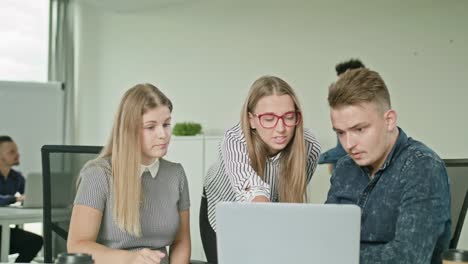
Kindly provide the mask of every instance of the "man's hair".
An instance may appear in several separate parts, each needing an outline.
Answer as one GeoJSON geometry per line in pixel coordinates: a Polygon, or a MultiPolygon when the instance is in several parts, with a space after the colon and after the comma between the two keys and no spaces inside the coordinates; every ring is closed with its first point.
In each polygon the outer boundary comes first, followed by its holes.
{"type": "Polygon", "coordinates": [[[350,59],[350,60],[342,62],[336,65],[335,68],[336,72],[338,76],[342,74],[348,70],[361,68],[365,68],[365,65],[358,59],[350,59]]]}
{"type": "Polygon", "coordinates": [[[374,102],[382,112],[391,108],[390,94],[382,78],[377,72],[364,68],[359,68],[361,69],[348,70],[334,83],[329,88],[328,100],[330,108],[338,108],[342,106],[354,105],[365,102],[374,102]]]}
{"type": "Polygon", "coordinates": [[[13,142],[13,139],[9,136],[4,135],[0,136],[0,144],[1,144],[5,142],[13,142]]]}

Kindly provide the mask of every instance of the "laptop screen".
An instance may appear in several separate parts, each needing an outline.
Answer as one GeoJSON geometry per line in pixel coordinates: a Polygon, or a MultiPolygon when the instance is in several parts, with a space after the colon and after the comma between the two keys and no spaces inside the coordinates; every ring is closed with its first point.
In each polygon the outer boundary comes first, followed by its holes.
{"type": "Polygon", "coordinates": [[[217,237],[218,259],[220,264],[255,264],[262,263],[275,264],[298,263],[359,264],[360,224],[360,208],[354,205],[328,205],[272,203],[236,203],[226,202],[218,204],[216,209],[217,225],[217,237]]]}

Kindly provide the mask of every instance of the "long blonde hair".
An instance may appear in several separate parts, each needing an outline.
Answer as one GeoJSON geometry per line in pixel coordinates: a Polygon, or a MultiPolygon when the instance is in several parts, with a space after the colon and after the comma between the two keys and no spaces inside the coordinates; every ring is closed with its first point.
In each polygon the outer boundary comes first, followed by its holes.
{"type": "MultiPolygon", "coordinates": [[[[272,76],[263,76],[256,80],[252,85],[241,112],[241,126],[246,142],[251,165],[258,175],[265,181],[265,173],[266,163],[268,156],[268,149],[266,145],[255,130],[250,128],[249,113],[253,112],[259,100],[265,96],[274,95],[289,95],[294,102],[296,111],[302,112],[298,99],[290,85],[280,78],[272,76]]],[[[278,193],[280,202],[304,202],[306,199],[307,178],[306,173],[306,154],[302,118],[295,128],[294,136],[286,147],[281,151],[280,162],[280,168],[278,176],[278,193]]]]}
{"type": "Polygon", "coordinates": [[[124,231],[136,236],[141,236],[140,214],[140,210],[142,199],[141,180],[139,176],[141,160],[141,141],[142,117],[144,113],[159,106],[167,106],[172,113],[172,103],[159,89],[150,84],[138,84],[127,91],[121,101],[114,120],[112,132],[108,142],[101,152],[100,157],[111,157],[112,171],[112,208],[113,216],[119,228],[124,231]]]}

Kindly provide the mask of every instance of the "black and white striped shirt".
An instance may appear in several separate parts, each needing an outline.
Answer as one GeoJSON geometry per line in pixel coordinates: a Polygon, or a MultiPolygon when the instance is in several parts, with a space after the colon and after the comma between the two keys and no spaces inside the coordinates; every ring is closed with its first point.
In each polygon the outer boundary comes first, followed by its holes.
{"type": "MultiPolygon", "coordinates": [[[[227,130],[219,147],[218,159],[216,163],[211,166],[207,173],[204,184],[208,203],[208,217],[210,224],[216,231],[215,210],[216,204],[222,201],[227,201],[248,202],[252,200],[257,196],[262,195],[268,197],[273,203],[278,201],[277,181],[279,166],[279,159],[281,152],[267,160],[265,171],[265,181],[257,174],[251,165],[246,143],[242,130],[239,124],[228,130],[227,130]]],[[[316,168],[321,149],[320,145],[315,136],[309,130],[305,129],[304,134],[307,157],[307,182],[309,182],[316,168]]]]}

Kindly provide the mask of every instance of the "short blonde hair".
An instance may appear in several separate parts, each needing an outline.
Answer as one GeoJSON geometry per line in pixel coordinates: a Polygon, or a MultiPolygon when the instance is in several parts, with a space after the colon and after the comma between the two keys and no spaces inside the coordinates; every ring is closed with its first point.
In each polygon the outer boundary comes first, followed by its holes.
{"type": "Polygon", "coordinates": [[[329,88],[328,100],[330,108],[338,108],[342,106],[353,105],[365,102],[372,102],[376,104],[380,110],[385,111],[391,108],[390,94],[382,78],[377,72],[365,68],[361,68],[347,71],[340,76],[336,82],[332,84],[329,88]]]}

